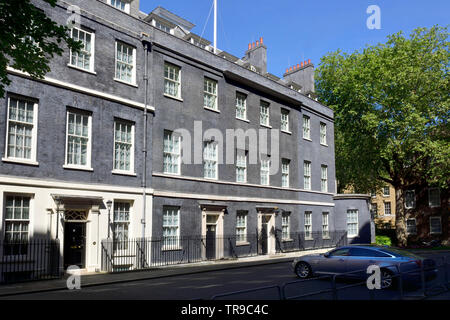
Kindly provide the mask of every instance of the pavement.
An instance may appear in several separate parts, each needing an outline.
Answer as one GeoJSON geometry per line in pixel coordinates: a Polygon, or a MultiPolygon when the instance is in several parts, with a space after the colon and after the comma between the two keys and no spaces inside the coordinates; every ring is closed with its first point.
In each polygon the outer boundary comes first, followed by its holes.
{"type": "MultiPolygon", "coordinates": [[[[329,251],[330,247],[326,249],[310,250],[305,251],[258,256],[227,260],[207,261],[196,263],[174,265],[155,268],[141,271],[118,273],[94,273],[81,275],[81,287],[88,287],[137,281],[192,274],[222,270],[232,269],[291,261],[296,257],[311,254],[323,253],[329,251]]],[[[0,297],[55,291],[63,290],[67,290],[67,280],[70,275],[66,274],[62,279],[52,280],[46,280],[12,284],[0,285],[0,297]]]]}

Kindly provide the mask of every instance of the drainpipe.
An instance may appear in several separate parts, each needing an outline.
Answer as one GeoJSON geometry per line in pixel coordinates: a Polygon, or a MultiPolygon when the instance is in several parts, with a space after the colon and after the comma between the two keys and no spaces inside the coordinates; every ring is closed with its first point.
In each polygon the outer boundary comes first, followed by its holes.
{"type": "Polygon", "coordinates": [[[143,167],[142,178],[143,200],[143,207],[141,223],[142,225],[142,238],[145,238],[146,218],[146,199],[147,177],[147,130],[148,114],[147,110],[148,102],[148,85],[149,81],[148,74],[148,54],[151,49],[151,43],[144,39],[142,42],[144,47],[145,55],[144,77],[145,89],[145,105],[143,117],[144,119],[144,126],[143,149],[143,167]]]}

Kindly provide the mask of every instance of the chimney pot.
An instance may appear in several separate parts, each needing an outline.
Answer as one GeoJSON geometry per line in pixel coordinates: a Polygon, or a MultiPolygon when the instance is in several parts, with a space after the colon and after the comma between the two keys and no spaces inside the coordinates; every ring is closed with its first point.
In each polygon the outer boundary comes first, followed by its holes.
{"type": "Polygon", "coordinates": [[[252,48],[255,48],[255,43],[253,42],[252,44],[252,48]]]}
{"type": "Polygon", "coordinates": [[[249,43],[248,46],[248,50],[252,49],[251,48],[251,43],[249,43]]]}
{"type": "Polygon", "coordinates": [[[286,71],[287,74],[289,72],[289,68],[287,68],[286,71]]]}
{"type": "Polygon", "coordinates": [[[311,64],[311,59],[308,59],[308,64],[311,64]]]}
{"type": "Polygon", "coordinates": [[[305,66],[304,65],[303,61],[302,63],[301,61],[301,67],[305,66]]]}
{"type": "Polygon", "coordinates": [[[259,41],[256,41],[256,47],[259,47],[259,41]]]}
{"type": "Polygon", "coordinates": [[[289,71],[292,71],[293,69],[294,68],[290,67],[289,71]]]}
{"type": "Polygon", "coordinates": [[[301,68],[300,67],[300,64],[297,64],[297,69],[301,68]]]}
{"type": "Polygon", "coordinates": [[[263,44],[263,37],[260,37],[260,43],[263,44]]]}

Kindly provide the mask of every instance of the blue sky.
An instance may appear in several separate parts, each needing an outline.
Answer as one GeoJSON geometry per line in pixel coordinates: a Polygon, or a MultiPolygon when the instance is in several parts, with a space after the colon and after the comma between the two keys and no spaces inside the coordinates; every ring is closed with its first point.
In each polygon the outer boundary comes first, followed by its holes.
{"type": "MultiPolygon", "coordinates": [[[[299,0],[218,0],[219,13],[218,30],[218,47],[238,57],[243,57],[249,43],[263,37],[268,50],[268,71],[280,77],[288,67],[310,58],[317,67],[322,56],[339,49],[349,53],[373,44],[385,41],[387,35],[402,31],[408,34],[417,27],[430,27],[437,24],[443,26],[450,25],[450,0],[431,0],[427,1],[411,0],[317,0],[313,1],[299,0]],[[369,5],[378,5],[381,11],[381,30],[369,30],[365,24],[369,16],[366,11],[369,5]]],[[[200,36],[204,30],[203,37],[213,42],[213,16],[212,12],[205,29],[205,25],[213,0],[141,0],[141,11],[149,13],[159,5],[197,25],[192,31],[200,36]]]]}

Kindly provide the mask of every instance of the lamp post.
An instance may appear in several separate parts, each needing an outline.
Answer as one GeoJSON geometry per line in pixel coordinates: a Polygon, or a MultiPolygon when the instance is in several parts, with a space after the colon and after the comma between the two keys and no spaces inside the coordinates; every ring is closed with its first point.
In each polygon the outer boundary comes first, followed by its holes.
{"type": "Polygon", "coordinates": [[[110,239],[111,220],[110,216],[111,212],[112,202],[111,200],[108,200],[106,204],[107,204],[108,212],[108,239],[110,239]]]}

